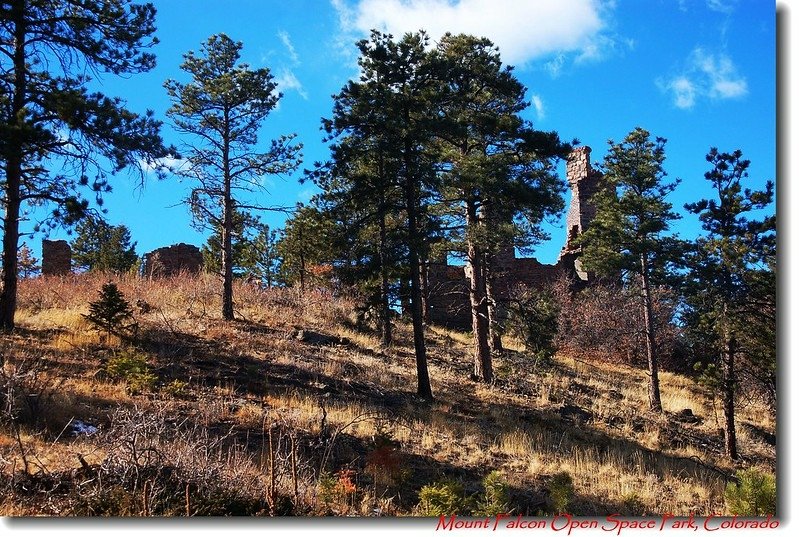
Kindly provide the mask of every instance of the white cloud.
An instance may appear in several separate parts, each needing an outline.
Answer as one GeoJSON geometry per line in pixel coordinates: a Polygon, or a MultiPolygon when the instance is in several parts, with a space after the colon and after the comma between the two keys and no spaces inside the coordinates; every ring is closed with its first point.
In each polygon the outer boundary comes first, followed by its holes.
{"type": "Polygon", "coordinates": [[[675,106],[684,109],[692,108],[699,99],[720,100],[744,97],[748,92],[748,86],[746,78],[738,73],[737,69],[730,58],[723,53],[714,54],[698,47],[689,56],[686,66],[683,72],[673,77],[667,83],[657,82],[661,89],[671,94],[675,106]]]}
{"type": "Polygon", "coordinates": [[[291,70],[284,68],[275,76],[274,80],[277,85],[277,90],[285,93],[286,91],[295,90],[302,98],[306,100],[308,99],[308,95],[305,91],[301,82],[297,78],[291,70]]]}
{"type": "Polygon", "coordinates": [[[673,94],[675,106],[682,109],[688,109],[694,106],[696,98],[696,89],[693,83],[687,77],[679,77],[674,79],[668,84],[668,88],[673,94]]]}
{"type": "Polygon", "coordinates": [[[595,0],[528,1],[512,0],[357,0],[353,6],[342,0],[330,0],[338,15],[341,29],[346,32],[357,32],[365,36],[373,28],[398,36],[424,29],[434,41],[447,32],[472,34],[489,38],[500,48],[504,61],[509,64],[521,65],[533,60],[565,52],[581,54],[586,59],[598,57],[600,49],[606,46],[608,37],[601,34],[607,25],[603,17],[612,6],[602,6],[595,0]],[[604,42],[597,38],[604,37],[604,42]]]}
{"type": "Polygon", "coordinates": [[[312,187],[307,187],[309,188],[305,188],[298,192],[297,196],[297,200],[304,203],[308,203],[314,195],[320,191],[316,188],[312,187]]]}
{"type": "Polygon", "coordinates": [[[562,69],[565,62],[566,58],[564,54],[559,54],[554,58],[545,64],[545,68],[549,71],[552,77],[555,78],[560,75],[562,69]]]}
{"type": "Polygon", "coordinates": [[[355,46],[355,42],[362,37],[358,32],[355,27],[353,19],[353,12],[345,2],[344,0],[329,0],[337,15],[338,19],[339,30],[332,39],[329,44],[329,48],[336,52],[341,58],[344,64],[352,68],[353,72],[350,78],[357,79],[360,74],[360,69],[358,65],[358,52],[355,46]]]}
{"type": "Polygon", "coordinates": [[[537,117],[540,120],[544,118],[546,114],[545,108],[542,100],[539,95],[533,95],[531,101],[531,102],[535,109],[537,117]]]}
{"type": "Polygon", "coordinates": [[[331,4],[339,17],[339,26],[345,31],[349,32],[354,30],[355,26],[353,18],[353,10],[346,4],[344,0],[331,0],[331,4]]]}
{"type": "Polygon", "coordinates": [[[147,173],[152,173],[158,170],[165,170],[173,173],[181,169],[185,165],[187,160],[168,156],[149,162],[143,159],[139,160],[139,164],[142,170],[147,173]]]}
{"type": "Polygon", "coordinates": [[[289,34],[285,31],[280,30],[277,35],[280,40],[283,44],[286,49],[288,55],[294,65],[300,64],[299,57],[291,41],[289,34]]]}
{"type": "Polygon", "coordinates": [[[737,0],[707,0],[707,5],[710,10],[715,11],[722,13],[728,14],[732,13],[735,9],[737,4],[737,0]]]}

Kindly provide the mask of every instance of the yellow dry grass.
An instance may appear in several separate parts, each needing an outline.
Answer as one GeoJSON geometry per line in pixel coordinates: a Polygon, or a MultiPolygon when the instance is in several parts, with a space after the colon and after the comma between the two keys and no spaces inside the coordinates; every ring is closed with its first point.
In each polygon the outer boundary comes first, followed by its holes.
{"type": "MultiPolygon", "coordinates": [[[[557,356],[552,367],[535,367],[519,358],[498,358],[495,365],[504,380],[490,387],[470,380],[470,335],[439,328],[429,328],[430,373],[437,401],[430,405],[414,399],[415,373],[410,327],[397,324],[397,343],[385,350],[374,335],[354,331],[347,322],[352,305],[320,291],[302,295],[291,289],[260,290],[236,283],[238,323],[221,322],[215,277],[206,275],[157,281],[126,276],[87,275],[24,281],[20,289],[19,325],[45,336],[17,354],[49,356],[54,365],[46,374],[59,383],[57,396],[48,403],[54,425],[78,416],[101,420],[114,407],[125,406],[190,416],[205,428],[233,428],[248,436],[263,435],[270,426],[280,427],[308,440],[335,434],[342,454],[351,455],[351,465],[362,464],[380,434],[393,440],[419,476],[408,480],[416,488],[404,494],[411,497],[423,481],[436,479],[444,467],[479,476],[498,468],[515,487],[541,490],[549,477],[565,470],[573,477],[575,489],[573,512],[594,513],[604,508],[620,508],[632,514],[671,512],[677,514],[723,512],[723,479],[705,464],[729,473],[737,469],[715,449],[692,442],[676,443],[669,415],[688,408],[703,421],[685,430],[700,438],[716,438],[721,414],[719,404],[690,378],[665,372],[660,376],[664,417],[648,413],[647,375],[638,369],[557,356]],[[135,314],[143,330],[164,338],[145,350],[162,386],[151,393],[131,395],[124,380],[99,377],[108,351],[125,345],[120,339],[106,340],[81,317],[102,283],[113,277],[130,301],[143,300],[152,306],[151,312],[135,314]],[[311,328],[349,340],[347,345],[309,346],[288,337],[295,326],[311,328]],[[563,420],[558,412],[571,403],[584,408],[593,417],[577,424],[563,420]]],[[[76,452],[92,454],[92,462],[100,462],[105,453],[88,438],[66,442],[28,428],[22,438],[46,468],[76,468],[76,452]]],[[[740,450],[760,469],[772,472],[777,452],[745,428],[739,426],[740,450]]],[[[769,432],[775,431],[775,417],[763,405],[742,405],[738,419],[769,432]]],[[[14,439],[5,430],[0,438],[0,456],[19,464],[14,439]]],[[[14,514],[16,508],[6,501],[0,508],[4,514],[14,514]]],[[[505,347],[519,350],[518,342],[508,341],[505,347]]]]}

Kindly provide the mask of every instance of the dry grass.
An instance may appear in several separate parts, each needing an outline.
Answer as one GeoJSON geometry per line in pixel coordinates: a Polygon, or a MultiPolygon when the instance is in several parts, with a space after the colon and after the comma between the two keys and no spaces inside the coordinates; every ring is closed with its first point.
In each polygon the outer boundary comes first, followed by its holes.
{"type": "MultiPolygon", "coordinates": [[[[115,459],[107,432],[117,431],[120,414],[134,427],[136,419],[156,431],[190,431],[147,436],[183,485],[199,497],[228,492],[200,484],[211,475],[199,472],[198,445],[215,454],[214,478],[246,482],[247,508],[269,515],[286,511],[305,514],[370,514],[374,508],[393,514],[412,514],[419,487],[448,475],[475,487],[489,470],[499,469],[514,489],[519,512],[540,513],[550,477],[565,470],[572,476],[575,492],[569,509],[576,514],[723,513],[724,476],[739,467],[724,460],[719,432],[720,407],[699,385],[684,376],[666,373],[661,376],[664,416],[648,414],[645,371],[559,356],[551,366],[533,366],[510,340],[505,346],[512,351],[495,361],[499,379],[492,387],[470,381],[470,335],[437,328],[429,329],[430,369],[436,403],[426,404],[415,397],[415,374],[410,327],[397,323],[397,343],[384,350],[375,335],[354,331],[349,321],[354,304],[320,291],[302,295],[290,289],[260,289],[238,282],[235,291],[238,322],[221,322],[216,277],[205,275],[156,281],[128,276],[85,275],[26,280],[20,286],[19,332],[0,337],[7,370],[20,363],[39,363],[38,391],[49,394],[21,416],[19,438],[6,421],[0,429],[0,472],[13,477],[24,465],[19,443],[24,444],[29,475],[69,475],[82,468],[78,453],[94,471],[127,476],[132,462],[115,459]],[[131,302],[146,302],[150,311],[135,314],[141,332],[137,341],[103,338],[82,316],[104,282],[112,278],[131,302]],[[159,380],[149,393],[132,394],[125,379],[110,378],[103,372],[110,355],[134,344],[159,380]],[[296,326],[345,339],[345,344],[324,346],[305,344],[291,337],[296,326]],[[68,424],[76,419],[99,425],[98,436],[70,436],[68,424]],[[334,477],[343,470],[354,471],[353,491],[344,494],[334,477]],[[688,407],[701,422],[680,424],[672,416],[688,407]],[[575,405],[588,414],[577,419],[564,414],[567,405],[575,405]]],[[[774,472],[776,451],[759,432],[774,434],[774,414],[754,403],[740,407],[739,437],[744,466],[774,472]]],[[[24,498],[11,490],[0,490],[1,514],[54,514],[57,507],[77,514],[74,491],[40,509],[36,495],[24,498]]],[[[151,514],[158,504],[165,514],[182,514],[151,489],[152,506],[133,508],[122,495],[117,506],[119,514],[151,514]]]]}

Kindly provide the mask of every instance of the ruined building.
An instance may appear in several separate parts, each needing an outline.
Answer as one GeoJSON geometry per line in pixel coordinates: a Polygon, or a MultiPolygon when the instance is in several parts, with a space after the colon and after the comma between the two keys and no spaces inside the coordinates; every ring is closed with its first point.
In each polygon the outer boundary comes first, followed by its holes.
{"type": "MultiPolygon", "coordinates": [[[[602,173],[592,169],[590,162],[591,148],[579,147],[570,154],[567,161],[567,180],[571,189],[572,197],[566,223],[567,235],[557,262],[553,265],[540,263],[536,258],[516,258],[514,247],[504,248],[495,256],[493,270],[495,275],[494,284],[495,295],[500,302],[510,297],[518,285],[540,286],[564,276],[586,282],[590,281],[594,275],[582,269],[579,258],[580,248],[574,241],[587,227],[595,216],[595,208],[590,202],[590,198],[597,190],[602,173]]],[[[469,302],[467,272],[470,267],[451,265],[444,262],[430,262],[428,269],[429,307],[429,318],[432,323],[462,329],[471,328],[471,314],[469,302]]]]}
{"type": "Polygon", "coordinates": [[[203,267],[203,258],[200,249],[195,246],[183,243],[172,245],[172,246],[160,248],[148,253],[144,257],[144,275],[150,277],[164,277],[177,276],[184,272],[195,274],[199,273],[203,267]]]}
{"type": "Polygon", "coordinates": [[[71,256],[72,254],[70,246],[66,240],[59,240],[53,241],[45,239],[42,242],[42,275],[63,275],[71,272],[71,256]]]}
{"type": "MultiPolygon", "coordinates": [[[[201,250],[195,246],[182,243],[161,248],[144,255],[144,266],[143,275],[153,277],[162,277],[175,276],[185,272],[192,274],[198,274],[203,269],[203,260],[201,250]]],[[[42,243],[42,275],[63,275],[71,272],[71,249],[69,244],[63,240],[52,241],[44,239],[42,243]]]]}

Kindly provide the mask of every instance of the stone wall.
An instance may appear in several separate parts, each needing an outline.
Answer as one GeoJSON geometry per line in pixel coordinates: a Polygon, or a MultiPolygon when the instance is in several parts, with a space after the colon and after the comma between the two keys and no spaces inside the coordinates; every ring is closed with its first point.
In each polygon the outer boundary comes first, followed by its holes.
{"type": "Polygon", "coordinates": [[[42,275],[63,275],[71,272],[71,249],[69,244],[64,240],[59,240],[53,241],[44,239],[42,242],[42,275]]]}
{"type": "Polygon", "coordinates": [[[571,189],[572,197],[568,213],[566,226],[567,232],[566,240],[561,255],[578,250],[573,241],[583,232],[596,215],[596,209],[590,199],[597,191],[602,174],[592,168],[590,161],[591,148],[586,146],[575,149],[569,156],[567,162],[567,180],[571,189]]]}
{"type": "Polygon", "coordinates": [[[591,197],[597,192],[601,183],[602,174],[591,167],[590,158],[591,148],[586,146],[575,149],[570,155],[567,162],[567,179],[572,192],[572,197],[567,218],[567,236],[558,260],[559,264],[568,263],[573,267],[578,277],[583,281],[590,281],[595,276],[582,268],[579,258],[581,248],[575,242],[577,238],[590,224],[596,214],[596,207],[591,201],[591,197]]]}
{"type": "Polygon", "coordinates": [[[428,268],[429,302],[429,318],[431,323],[454,328],[465,329],[471,325],[471,315],[469,303],[468,288],[463,266],[453,266],[442,263],[429,263],[428,268]]]}
{"type": "Polygon", "coordinates": [[[202,270],[203,264],[203,260],[201,252],[196,246],[181,243],[173,246],[160,248],[148,253],[144,257],[144,274],[149,277],[167,277],[176,276],[184,272],[192,274],[197,274],[202,270]]]}

